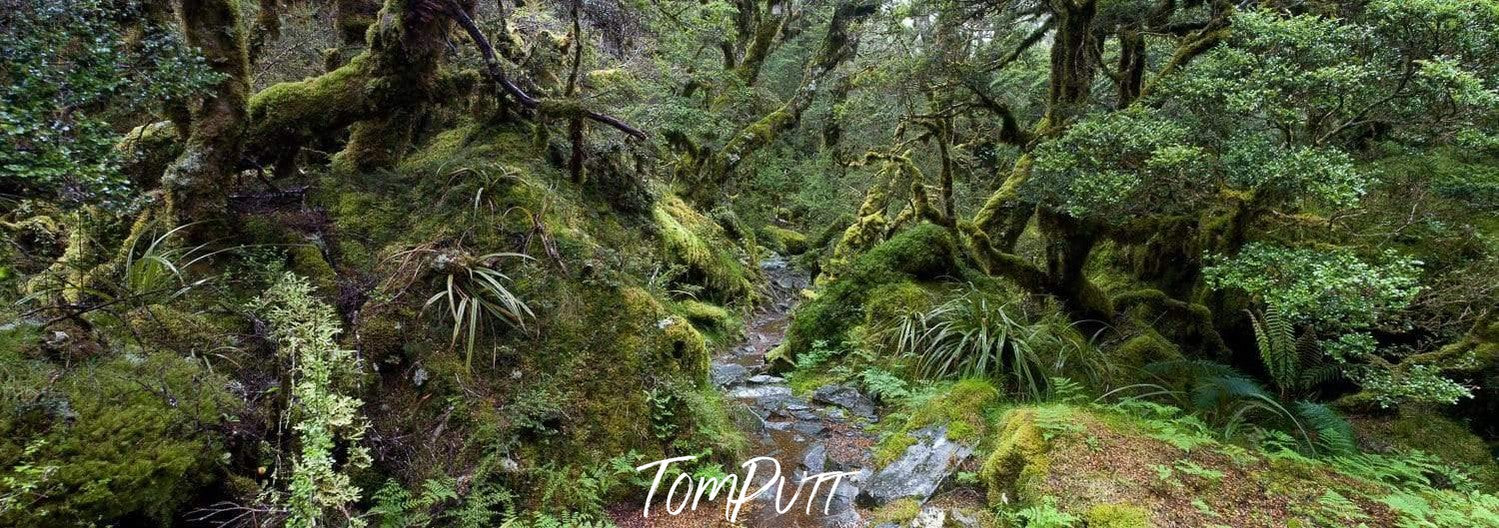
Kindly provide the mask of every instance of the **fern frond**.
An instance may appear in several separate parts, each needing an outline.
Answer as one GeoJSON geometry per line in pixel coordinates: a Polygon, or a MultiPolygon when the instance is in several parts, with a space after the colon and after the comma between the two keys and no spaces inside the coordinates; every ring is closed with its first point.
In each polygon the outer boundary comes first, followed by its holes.
{"type": "Polygon", "coordinates": [[[1324,404],[1305,401],[1299,401],[1294,405],[1296,413],[1315,435],[1314,441],[1322,450],[1335,455],[1345,455],[1357,452],[1356,442],[1351,425],[1335,410],[1324,404]]]}

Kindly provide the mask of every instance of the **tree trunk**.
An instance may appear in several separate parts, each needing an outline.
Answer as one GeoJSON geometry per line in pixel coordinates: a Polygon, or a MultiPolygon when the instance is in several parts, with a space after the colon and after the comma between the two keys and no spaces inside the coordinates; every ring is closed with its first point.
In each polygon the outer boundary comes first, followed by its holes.
{"type": "Polygon", "coordinates": [[[226,207],[226,190],[238,164],[249,89],[245,36],[235,0],[183,0],[177,12],[187,44],[199,49],[212,69],[223,77],[191,111],[191,122],[183,153],[165,172],[162,182],[170,212],[181,222],[205,221],[218,216],[226,207]]]}

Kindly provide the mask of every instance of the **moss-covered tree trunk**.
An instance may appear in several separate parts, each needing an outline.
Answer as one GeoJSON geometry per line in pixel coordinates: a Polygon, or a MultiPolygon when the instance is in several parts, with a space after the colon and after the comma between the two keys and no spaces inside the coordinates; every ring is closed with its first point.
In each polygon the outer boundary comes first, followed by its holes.
{"type": "Polygon", "coordinates": [[[871,0],[844,0],[837,5],[822,44],[804,72],[803,81],[797,91],[778,108],[740,130],[719,150],[701,160],[696,171],[691,197],[701,203],[709,203],[717,196],[719,187],[731,177],[739,164],[753,153],[770,144],[781,134],[798,126],[803,113],[811,106],[820,87],[820,82],[839,65],[853,56],[858,41],[852,30],[861,21],[874,13],[879,4],[871,0]]]}
{"type": "MultiPolygon", "coordinates": [[[[446,39],[452,24],[441,12],[431,12],[431,3],[408,0],[387,0],[368,33],[367,49],[336,70],[309,80],[274,85],[255,95],[250,102],[250,125],[245,154],[260,166],[282,165],[287,156],[295,156],[302,146],[351,127],[349,144],[335,158],[336,169],[362,171],[395,165],[410,144],[415,119],[435,99],[446,39]]],[[[463,2],[463,9],[472,9],[472,2],[463,2]]]]}
{"type": "Polygon", "coordinates": [[[226,204],[226,191],[238,165],[249,90],[245,32],[239,16],[237,0],[183,0],[178,7],[178,16],[187,44],[199,49],[210,67],[222,77],[191,110],[191,120],[183,152],[166,171],[162,181],[170,209],[179,221],[192,222],[208,220],[221,214],[226,204]]]}

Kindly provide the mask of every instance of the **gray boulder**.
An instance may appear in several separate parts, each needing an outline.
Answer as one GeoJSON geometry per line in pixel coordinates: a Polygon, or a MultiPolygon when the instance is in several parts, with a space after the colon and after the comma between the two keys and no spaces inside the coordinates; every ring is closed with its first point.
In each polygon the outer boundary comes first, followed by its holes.
{"type": "Polygon", "coordinates": [[[749,376],[749,370],[744,366],[732,363],[717,363],[712,365],[710,372],[710,378],[714,385],[720,387],[735,384],[743,380],[749,376]]]}
{"type": "Polygon", "coordinates": [[[811,398],[815,401],[841,407],[856,415],[871,420],[876,419],[874,403],[855,388],[844,385],[826,385],[815,390],[811,398]]]}
{"type": "Polygon", "coordinates": [[[926,501],[963,461],[970,457],[973,451],[971,447],[947,440],[945,426],[924,428],[913,433],[918,441],[906,449],[901,457],[876,473],[870,478],[859,497],[860,503],[871,506],[881,505],[900,498],[913,498],[920,502],[926,501]]]}

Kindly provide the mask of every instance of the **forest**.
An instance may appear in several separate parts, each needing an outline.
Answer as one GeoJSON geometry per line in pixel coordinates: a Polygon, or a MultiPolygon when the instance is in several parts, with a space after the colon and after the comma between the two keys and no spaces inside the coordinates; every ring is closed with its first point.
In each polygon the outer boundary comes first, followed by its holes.
{"type": "Polygon", "coordinates": [[[0,527],[762,527],[991,528],[1298,527],[1499,527],[1499,0],[0,0],[0,527]]]}

